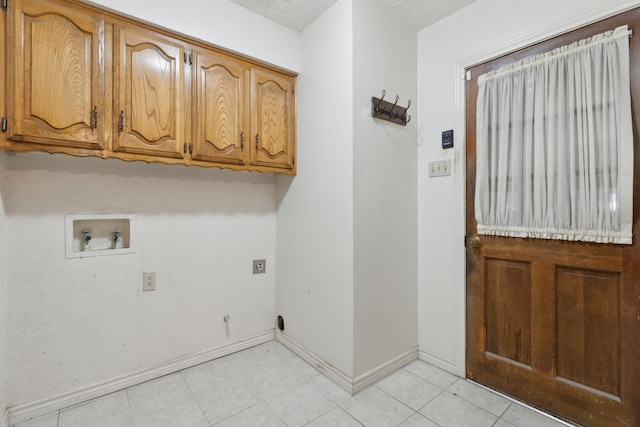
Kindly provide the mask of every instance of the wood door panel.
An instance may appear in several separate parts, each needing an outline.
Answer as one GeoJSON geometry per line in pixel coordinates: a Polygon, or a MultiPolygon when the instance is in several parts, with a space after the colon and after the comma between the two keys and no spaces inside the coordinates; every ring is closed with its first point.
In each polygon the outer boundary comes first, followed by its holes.
{"type": "Polygon", "coordinates": [[[266,71],[254,69],[252,73],[253,109],[252,120],[255,147],[251,150],[251,164],[289,168],[293,167],[292,151],[294,144],[293,137],[294,109],[292,92],[293,88],[290,80],[266,71]]]}
{"type": "Polygon", "coordinates": [[[619,397],[619,373],[620,362],[619,358],[620,324],[620,273],[598,272],[569,268],[559,268],[557,275],[557,348],[558,376],[619,397]]]}
{"type": "Polygon", "coordinates": [[[116,66],[116,89],[118,96],[116,101],[115,112],[118,119],[118,136],[114,142],[114,151],[146,155],[179,158],[183,157],[184,128],[183,109],[183,65],[184,49],[181,44],[158,38],[152,33],[143,32],[139,34],[130,30],[120,29],[116,32],[119,62],[116,66]]]}
{"type": "Polygon", "coordinates": [[[634,138],[634,236],[632,245],[619,245],[481,236],[482,244],[479,248],[467,247],[467,374],[469,378],[523,400],[533,405],[588,426],[640,426],[640,315],[640,205],[637,201],[640,194],[640,124],[636,117],[640,107],[640,38],[637,34],[640,23],[640,7],[483,64],[470,68],[471,80],[467,81],[466,129],[467,171],[467,237],[473,237],[477,231],[474,215],[477,76],[517,60],[547,51],[626,24],[637,31],[630,40],[631,90],[634,138]],[[530,339],[522,338],[523,334],[530,334],[530,339]],[[525,346],[530,344],[530,357],[525,346]]]}
{"type": "Polygon", "coordinates": [[[244,164],[244,149],[245,139],[249,140],[249,128],[247,124],[248,108],[245,97],[246,85],[245,67],[220,55],[216,55],[212,53],[198,53],[196,56],[195,97],[194,109],[197,113],[194,125],[196,135],[193,148],[193,158],[197,160],[212,161],[227,163],[244,164]]]}
{"type": "Polygon", "coordinates": [[[92,34],[81,29],[67,19],[57,15],[25,17],[25,38],[32,41],[25,48],[25,56],[31,59],[30,65],[33,78],[26,81],[26,109],[32,117],[41,119],[45,124],[55,129],[64,129],[77,125],[91,128],[92,98],[92,34]],[[56,40],[56,45],[52,46],[49,40],[56,40]],[[51,49],[56,51],[55,56],[50,53],[51,49]],[[64,80],[55,82],[51,78],[64,80]],[[53,108],[57,105],[65,108],[53,108]]]}
{"type": "Polygon", "coordinates": [[[11,23],[10,56],[12,75],[15,79],[13,96],[9,98],[11,125],[8,130],[10,139],[18,141],[28,141],[40,144],[96,149],[104,149],[103,126],[105,119],[103,97],[104,64],[101,60],[103,47],[104,23],[101,19],[64,9],[45,2],[23,1],[14,5],[15,9],[11,23]]]}
{"type": "Polygon", "coordinates": [[[148,144],[158,146],[171,139],[175,140],[176,129],[175,122],[174,94],[172,85],[175,79],[175,57],[170,57],[155,46],[138,45],[130,50],[130,55],[127,59],[131,72],[128,91],[131,97],[130,102],[129,131],[148,144]]]}
{"type": "Polygon", "coordinates": [[[531,365],[531,264],[523,262],[515,262],[507,260],[486,259],[486,311],[487,315],[486,338],[486,351],[526,365],[531,365]]]}

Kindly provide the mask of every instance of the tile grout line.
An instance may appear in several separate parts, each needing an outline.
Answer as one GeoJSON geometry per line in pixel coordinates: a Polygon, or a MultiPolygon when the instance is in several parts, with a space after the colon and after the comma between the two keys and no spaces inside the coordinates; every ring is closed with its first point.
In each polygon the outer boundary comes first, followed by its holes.
{"type": "Polygon", "coordinates": [[[135,419],[134,417],[130,399],[129,392],[130,387],[128,387],[124,390],[127,398],[127,403],[131,417],[132,425],[135,427],[135,419]]]}
{"type": "Polygon", "coordinates": [[[189,383],[186,379],[183,374],[184,369],[179,371],[178,372],[183,382],[184,382],[188,389],[192,399],[197,405],[200,410],[201,413],[204,418],[209,426],[210,427],[214,426],[206,415],[205,411],[204,411],[200,402],[196,397],[189,383]]]}
{"type": "MultiPolygon", "coordinates": [[[[511,403],[509,407],[514,403],[530,410],[567,427],[581,427],[580,425],[571,423],[556,417],[551,414],[547,413],[514,398],[476,382],[466,379],[471,383],[502,397],[510,401],[511,403]]],[[[506,409],[500,417],[500,418],[507,422],[512,423],[501,417],[506,413],[506,409]]]]}

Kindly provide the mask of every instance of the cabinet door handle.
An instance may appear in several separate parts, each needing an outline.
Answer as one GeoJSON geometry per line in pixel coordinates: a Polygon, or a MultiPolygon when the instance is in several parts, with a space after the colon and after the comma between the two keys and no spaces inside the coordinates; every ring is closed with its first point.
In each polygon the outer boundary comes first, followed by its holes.
{"type": "Polygon", "coordinates": [[[124,112],[125,111],[121,110],[120,115],[120,123],[119,128],[120,132],[124,132],[125,128],[125,119],[124,112]]]}
{"type": "Polygon", "coordinates": [[[256,134],[256,138],[255,136],[256,141],[256,145],[255,146],[257,152],[259,149],[259,134],[256,134]]]}
{"type": "Polygon", "coordinates": [[[244,134],[245,133],[241,132],[240,137],[240,147],[242,151],[244,147],[244,134]]]}
{"type": "Polygon", "coordinates": [[[187,152],[187,143],[185,142],[183,146],[183,151],[185,155],[187,152]]]}
{"type": "Polygon", "coordinates": [[[93,128],[96,129],[98,128],[98,115],[97,106],[94,106],[93,109],[93,128]]]}
{"type": "Polygon", "coordinates": [[[189,143],[189,153],[192,154],[193,152],[193,144],[191,143],[189,143]]]}

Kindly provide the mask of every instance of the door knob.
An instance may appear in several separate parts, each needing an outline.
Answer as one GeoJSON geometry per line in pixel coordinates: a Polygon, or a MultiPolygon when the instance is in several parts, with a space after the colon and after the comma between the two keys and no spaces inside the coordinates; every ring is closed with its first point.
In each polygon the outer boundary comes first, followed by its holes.
{"type": "Polygon", "coordinates": [[[480,247],[482,243],[480,238],[478,237],[473,237],[468,240],[468,243],[471,248],[478,248],[480,247]]]}

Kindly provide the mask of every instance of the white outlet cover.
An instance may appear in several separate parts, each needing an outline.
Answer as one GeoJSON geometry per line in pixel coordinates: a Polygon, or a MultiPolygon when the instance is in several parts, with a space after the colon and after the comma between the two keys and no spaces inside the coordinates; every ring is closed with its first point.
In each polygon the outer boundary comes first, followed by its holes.
{"type": "Polygon", "coordinates": [[[253,274],[262,274],[266,272],[266,260],[264,259],[259,259],[257,260],[253,260],[253,274]]]}

